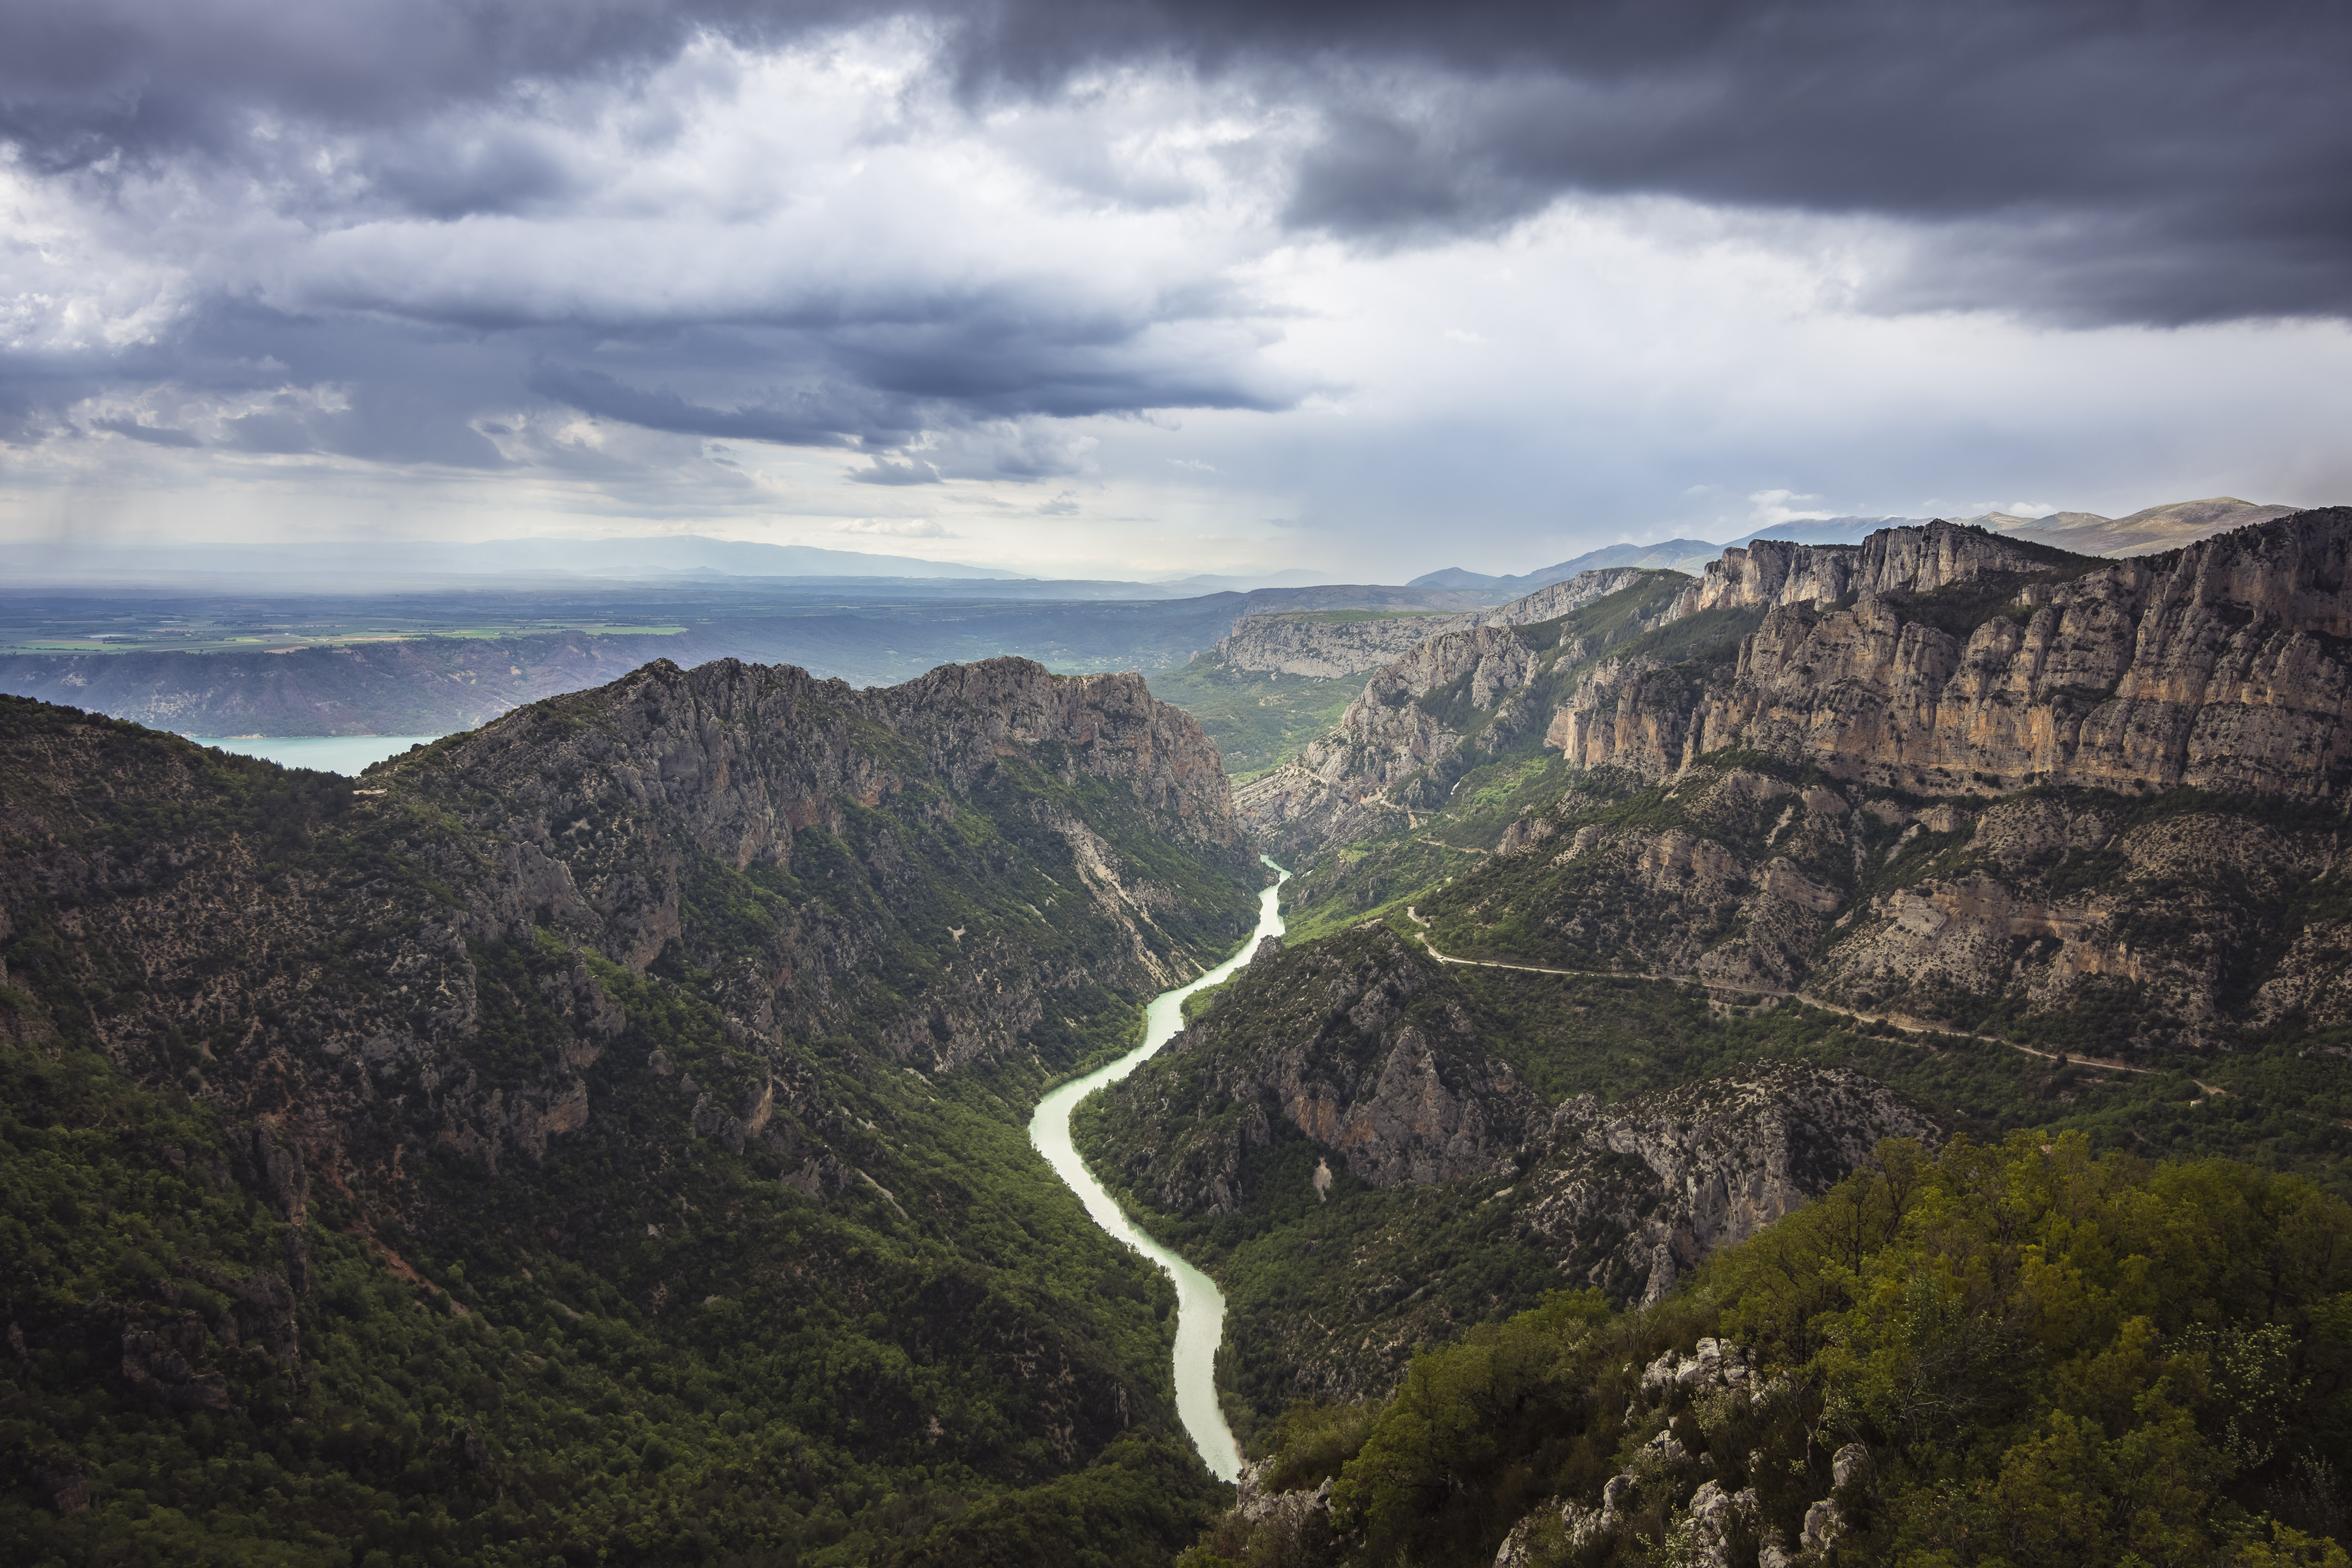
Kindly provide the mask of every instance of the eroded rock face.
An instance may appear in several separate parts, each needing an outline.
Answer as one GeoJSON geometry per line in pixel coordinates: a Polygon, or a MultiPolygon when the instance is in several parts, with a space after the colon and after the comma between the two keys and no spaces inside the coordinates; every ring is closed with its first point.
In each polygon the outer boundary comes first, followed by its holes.
{"type": "Polygon", "coordinates": [[[1679,1276],[1716,1248],[1741,1241],[1837,1184],[1887,1137],[1911,1138],[1931,1147],[1941,1141],[1940,1128],[1925,1111],[1882,1084],[1849,1069],[1770,1062],[1648,1093],[1607,1109],[1582,1096],[1556,1110],[1549,1132],[1552,1152],[1530,1177],[1527,1220],[1570,1277],[1649,1303],[1664,1295],[1679,1276]]]}
{"type": "Polygon", "coordinates": [[[1711,609],[1829,605],[1845,596],[1922,595],[1998,574],[2052,574],[2053,552],[2028,547],[1979,529],[1937,520],[1923,526],[1889,528],[1872,534],[1861,546],[1806,544],[1764,539],[1725,552],[1676,602],[1676,617],[1711,609]]]}
{"type": "Polygon", "coordinates": [[[1423,615],[1335,623],[1280,613],[1245,616],[1202,658],[1236,675],[1277,673],[1324,679],[1367,673],[1404,656],[1433,637],[1481,627],[1527,625],[1556,618],[1654,574],[1637,568],[1590,572],[1556,583],[1503,606],[1442,616],[1423,615]]]}
{"type": "Polygon", "coordinates": [[[1408,652],[1430,637],[1482,624],[1482,612],[1452,615],[1401,616],[1342,623],[1328,623],[1284,615],[1253,616],[1241,619],[1231,633],[1203,654],[1203,659],[1236,675],[1277,674],[1317,679],[1336,679],[1364,674],[1408,652]]]}
{"type": "MultiPolygon", "coordinates": [[[[1944,831],[1957,835],[1968,870],[1952,878],[1931,877],[1874,896],[1840,921],[1847,931],[1822,957],[1807,984],[1810,992],[1850,1004],[1934,1016],[1937,998],[1954,994],[1995,994],[2016,989],[2040,1007],[2065,1006],[2104,986],[2126,987],[2150,1022],[2194,1032],[2220,1018],[2236,963],[2280,942],[2283,913],[2295,891],[2324,879],[2335,869],[2336,837],[2319,828],[2261,823],[2222,811],[2180,811],[2126,825],[2112,801],[2027,795],[1968,813],[1939,807],[1944,831]]],[[[2252,998],[2252,1016],[2263,1022],[2299,1008],[2315,1018],[2341,1017],[2350,1005],[2339,960],[2347,939],[2343,922],[2315,919],[2300,927],[2290,948],[2252,998]]]]}
{"type": "Polygon", "coordinates": [[[1719,563],[1677,605],[1683,611],[1742,605],[1769,606],[1729,680],[1700,691],[1662,686],[1654,668],[1635,665],[1588,684],[1551,721],[1550,739],[1580,766],[1616,765],[1642,778],[1661,778],[1706,752],[1735,746],[1822,767],[1842,777],[1925,794],[2007,791],[2037,782],[2131,790],[2185,784],[2218,792],[2329,797],[2352,775],[2352,658],[2341,646],[2352,623],[2352,510],[2301,512],[2200,542],[2173,554],[2118,563],[2080,574],[2013,543],[1948,525],[1888,531],[1846,556],[1794,545],[1719,563]],[[1913,607],[1937,591],[2014,578],[2013,607],[1957,631],[1938,628],[1913,607]],[[1825,608],[1848,592],[1860,595],[1851,610],[1825,608]]]}
{"type": "Polygon", "coordinates": [[[1266,1142],[1280,1121],[1325,1149],[1330,1163],[1375,1187],[1430,1184],[1489,1173],[1508,1162],[1544,1122],[1542,1104],[1511,1068],[1491,1053],[1458,1005],[1431,995],[1435,966],[1382,928],[1297,952],[1254,974],[1244,1006],[1218,1009],[1169,1043],[1160,1059],[1109,1093],[1118,1115],[1159,1127],[1182,1117],[1189,1130],[1119,1151],[1121,1174],[1155,1206],[1182,1214],[1234,1212],[1253,1197],[1245,1174],[1247,1152],[1266,1142]]]}
{"type": "MultiPolygon", "coordinates": [[[[1337,728],[1303,749],[1298,757],[1234,789],[1234,810],[1244,829],[1280,853],[1343,844],[1402,825],[1414,810],[1433,809],[1445,798],[1440,774],[1475,765],[1544,722],[1549,703],[1533,700],[1530,685],[1547,667],[1546,642],[1513,628],[1555,620],[1624,590],[1683,578],[1674,574],[1615,569],[1582,574],[1496,610],[1433,632],[1425,622],[1420,640],[1378,667],[1337,728]]],[[[1647,621],[1639,621],[1563,645],[1553,658],[1576,662],[1606,642],[1638,634],[1647,621]]]]}
{"type": "MultiPolygon", "coordinates": [[[[1844,904],[1859,862],[1863,835],[1850,801],[1835,788],[1799,786],[1748,768],[1720,768],[1694,773],[1676,783],[1669,795],[1683,820],[1674,826],[1575,825],[1591,800],[1573,790],[1539,813],[1516,822],[1497,849],[1500,856],[1540,858],[1550,873],[1544,924],[1559,944],[1545,962],[1696,978],[1724,986],[1787,991],[1801,984],[1811,966],[1814,944],[1844,904]]],[[[1474,917],[1486,910],[1483,900],[1469,906],[1474,917]]]]}

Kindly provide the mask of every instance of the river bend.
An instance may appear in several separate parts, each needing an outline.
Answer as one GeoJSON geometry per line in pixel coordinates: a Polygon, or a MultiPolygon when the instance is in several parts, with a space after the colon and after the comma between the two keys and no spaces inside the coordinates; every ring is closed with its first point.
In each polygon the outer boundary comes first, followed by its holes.
{"type": "Polygon", "coordinates": [[[1136,1228],[1076,1152],[1071,1138],[1069,1118],[1076,1105],[1099,1088],[1123,1079],[1182,1029],[1181,1002],[1192,994],[1223,982],[1251,959],[1264,937],[1280,935],[1286,928],[1277,910],[1278,890],[1290,874],[1265,856],[1260,859],[1277,873],[1277,882],[1263,890],[1257,929],[1235,956],[1186,985],[1162,993],[1148,1005],[1143,1044],[1105,1068],[1055,1089],[1041,1100],[1030,1126],[1031,1142],[1063,1181],[1078,1195],[1095,1222],[1170,1275],[1178,1291],[1178,1320],[1174,1354],[1174,1376],[1179,1416],[1211,1472],[1227,1482],[1238,1478],[1241,1460],[1237,1444],[1223,1415],[1214,1385],[1214,1356],[1222,1337],[1224,1300],[1215,1284],[1198,1269],[1136,1228]]]}

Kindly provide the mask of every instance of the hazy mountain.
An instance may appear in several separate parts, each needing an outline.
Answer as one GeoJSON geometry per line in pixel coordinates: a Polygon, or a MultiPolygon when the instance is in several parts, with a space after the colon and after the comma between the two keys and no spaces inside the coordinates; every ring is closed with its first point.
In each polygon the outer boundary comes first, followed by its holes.
{"type": "Polygon", "coordinates": [[[1654,568],[1685,569],[1684,563],[1712,559],[1723,547],[1701,540],[1679,538],[1654,543],[1622,543],[1603,547],[1565,562],[1521,575],[1489,575],[1454,567],[1415,577],[1408,586],[1486,591],[1491,601],[1517,597],[1550,584],[1591,571],[1611,568],[1654,568]]]}
{"type": "Polygon", "coordinates": [[[621,538],[526,538],[474,542],[369,541],[271,543],[177,543],[100,538],[20,543],[10,548],[19,583],[159,584],[184,587],[191,577],[367,587],[379,592],[399,583],[469,579],[592,578],[637,581],[695,576],[1015,579],[1017,573],[898,555],[679,535],[621,538]]]}
{"type": "Polygon", "coordinates": [[[2062,512],[2011,527],[2006,519],[2003,525],[2018,536],[2081,553],[2124,557],[2170,551],[2214,534],[2291,514],[2297,509],[2286,506],[2257,504],[2224,496],[2153,507],[2114,520],[2082,512],[2062,512]]]}

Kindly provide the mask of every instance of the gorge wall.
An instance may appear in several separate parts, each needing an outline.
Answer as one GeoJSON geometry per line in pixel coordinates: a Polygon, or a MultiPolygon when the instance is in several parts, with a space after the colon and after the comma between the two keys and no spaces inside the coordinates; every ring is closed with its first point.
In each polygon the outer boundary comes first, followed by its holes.
{"type": "Polygon", "coordinates": [[[1394,616],[1349,621],[1319,619],[1310,615],[1267,613],[1248,615],[1202,657],[1202,662],[1236,674],[1270,673],[1328,679],[1372,671],[1433,637],[1486,627],[1525,625],[1556,618],[1654,575],[1642,570],[1618,569],[1583,573],[1496,608],[1443,615],[1394,616]]]}
{"type": "Polygon", "coordinates": [[[2336,797],[2352,775],[2352,510],[2308,511],[2203,541],[2173,554],[2096,563],[1944,525],[1878,534],[1859,550],[1798,546],[1729,552],[1677,602],[1680,615],[1719,606],[1763,607],[1764,621],[1742,646],[1736,668],[1695,695],[1679,681],[1656,684],[1663,662],[1632,658],[1601,671],[1558,711],[1546,737],[1575,763],[1660,778],[1708,752],[1733,747],[1822,768],[1834,775],[1921,794],[2000,792],[2039,783],[2134,791],[2185,785],[2224,793],[2336,797]]]}

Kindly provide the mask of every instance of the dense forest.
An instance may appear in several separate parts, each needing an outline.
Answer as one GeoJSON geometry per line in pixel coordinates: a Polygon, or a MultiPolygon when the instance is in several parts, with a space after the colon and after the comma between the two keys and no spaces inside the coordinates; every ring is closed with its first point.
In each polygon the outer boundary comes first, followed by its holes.
{"type": "Polygon", "coordinates": [[[1937,1154],[1895,1140],[1819,1202],[1711,1260],[1676,1293],[1645,1310],[1613,1313],[1592,1293],[1555,1292],[1535,1308],[1418,1356],[1391,1396],[1354,1405],[1294,1406],[1267,1436],[1266,1489],[1312,1496],[1317,1506],[1231,1513],[1182,1563],[1439,1563],[1598,1564],[1809,1560],[1906,1564],[2345,1563],[2340,1474],[2352,1458],[2352,1208],[2305,1181],[2222,1161],[2157,1162],[2094,1152],[2084,1135],[2025,1133],[1991,1145],[1957,1138],[1937,1154]]]}

